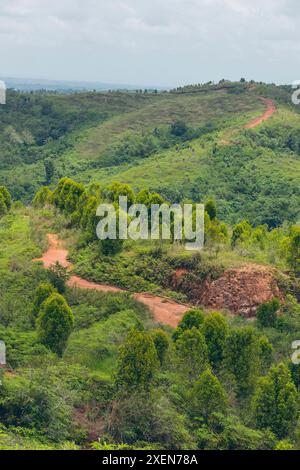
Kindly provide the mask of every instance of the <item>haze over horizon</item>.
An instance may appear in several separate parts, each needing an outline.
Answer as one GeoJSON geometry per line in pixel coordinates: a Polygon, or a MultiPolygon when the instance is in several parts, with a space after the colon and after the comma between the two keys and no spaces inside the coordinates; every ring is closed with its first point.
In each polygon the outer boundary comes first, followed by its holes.
{"type": "Polygon", "coordinates": [[[79,0],[3,0],[0,6],[1,74],[8,77],[76,81],[99,82],[103,83],[169,87],[212,80],[217,81],[223,78],[237,80],[242,76],[253,80],[287,84],[299,79],[300,53],[299,31],[300,27],[300,4],[295,0],[267,0],[263,3],[259,0],[254,0],[248,4],[243,0],[166,0],[162,2],[154,0],[150,3],[145,0],[87,0],[83,3],[79,0]]]}

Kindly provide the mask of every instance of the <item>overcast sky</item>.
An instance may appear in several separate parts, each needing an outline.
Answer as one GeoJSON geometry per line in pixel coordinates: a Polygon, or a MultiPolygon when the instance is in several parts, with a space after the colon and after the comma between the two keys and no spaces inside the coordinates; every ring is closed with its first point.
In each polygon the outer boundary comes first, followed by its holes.
{"type": "Polygon", "coordinates": [[[289,83],[300,78],[300,0],[54,0],[0,0],[0,76],[93,81],[149,85],[177,85],[215,80],[223,78],[238,79],[243,76],[247,78],[279,83],[289,83]]]}

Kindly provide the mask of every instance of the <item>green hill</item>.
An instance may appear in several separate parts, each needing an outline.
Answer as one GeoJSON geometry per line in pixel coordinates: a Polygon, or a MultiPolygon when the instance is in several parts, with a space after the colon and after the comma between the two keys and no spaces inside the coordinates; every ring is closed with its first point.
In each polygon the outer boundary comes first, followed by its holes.
{"type": "Polygon", "coordinates": [[[50,160],[52,167],[49,183],[55,183],[64,175],[85,183],[95,182],[105,185],[113,180],[132,184],[135,189],[148,188],[159,192],[172,202],[188,199],[200,201],[211,195],[218,201],[221,218],[231,223],[246,217],[255,224],[266,223],[271,226],[277,226],[286,221],[297,221],[299,217],[299,132],[300,122],[297,108],[291,106],[289,91],[283,87],[260,85],[231,84],[227,86],[213,86],[205,88],[188,88],[167,93],[96,93],[67,95],[11,93],[8,98],[8,106],[1,108],[0,171],[0,182],[5,183],[15,197],[29,202],[39,186],[46,182],[45,167],[50,160]],[[267,122],[252,130],[243,130],[244,125],[264,112],[264,105],[257,97],[261,95],[273,98],[278,112],[267,122]],[[186,128],[182,134],[172,131],[172,125],[177,122],[185,123],[186,128]]]}
{"type": "Polygon", "coordinates": [[[7,106],[0,109],[0,340],[5,342],[7,365],[0,368],[0,449],[66,449],[125,450],[136,449],[209,450],[300,449],[299,398],[300,388],[299,367],[292,360],[292,343],[300,337],[300,229],[300,117],[298,109],[290,104],[289,88],[263,84],[222,82],[218,85],[192,86],[161,93],[82,93],[70,94],[9,92],[7,106]],[[205,202],[205,243],[202,252],[190,252],[184,249],[184,241],[114,240],[99,241],[96,236],[96,207],[101,202],[116,204],[120,192],[127,192],[133,201],[205,202]],[[277,110],[269,119],[250,129],[244,127],[266,111],[261,97],[272,99],[277,110]],[[13,201],[3,185],[9,187],[13,201]]]}

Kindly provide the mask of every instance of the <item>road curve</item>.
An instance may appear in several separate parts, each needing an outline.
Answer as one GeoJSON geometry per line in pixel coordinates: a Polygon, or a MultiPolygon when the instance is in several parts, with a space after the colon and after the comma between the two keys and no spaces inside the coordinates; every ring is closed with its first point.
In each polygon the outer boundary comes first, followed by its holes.
{"type": "MultiPolygon", "coordinates": [[[[144,293],[137,293],[133,295],[135,299],[146,305],[151,312],[155,320],[159,323],[166,324],[172,327],[176,327],[184,314],[190,307],[162,297],[144,293]]],[[[68,251],[64,246],[63,241],[60,241],[57,234],[50,233],[47,235],[48,239],[48,248],[41,258],[32,261],[42,261],[46,269],[57,262],[70,270],[72,267],[71,263],[67,260],[68,256],[68,251]]],[[[113,286],[91,282],[75,275],[71,275],[67,285],[70,287],[75,287],[83,289],[88,289],[106,292],[124,292],[124,290],[113,286]]]]}
{"type": "Polygon", "coordinates": [[[256,127],[262,123],[263,122],[267,120],[276,112],[276,108],[275,104],[273,100],[262,97],[258,97],[265,105],[267,109],[266,110],[262,115],[245,125],[245,129],[251,129],[256,127]]]}

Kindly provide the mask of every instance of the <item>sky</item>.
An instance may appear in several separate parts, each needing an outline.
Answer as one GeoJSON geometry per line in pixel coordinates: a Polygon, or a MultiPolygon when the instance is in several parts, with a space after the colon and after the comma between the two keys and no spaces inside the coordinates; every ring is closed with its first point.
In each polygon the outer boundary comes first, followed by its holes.
{"type": "Polygon", "coordinates": [[[236,80],[242,77],[276,83],[289,83],[300,78],[300,0],[97,0],[0,0],[0,75],[12,77],[54,79],[78,81],[93,81],[151,86],[173,86],[219,80],[223,78],[236,80]]]}

